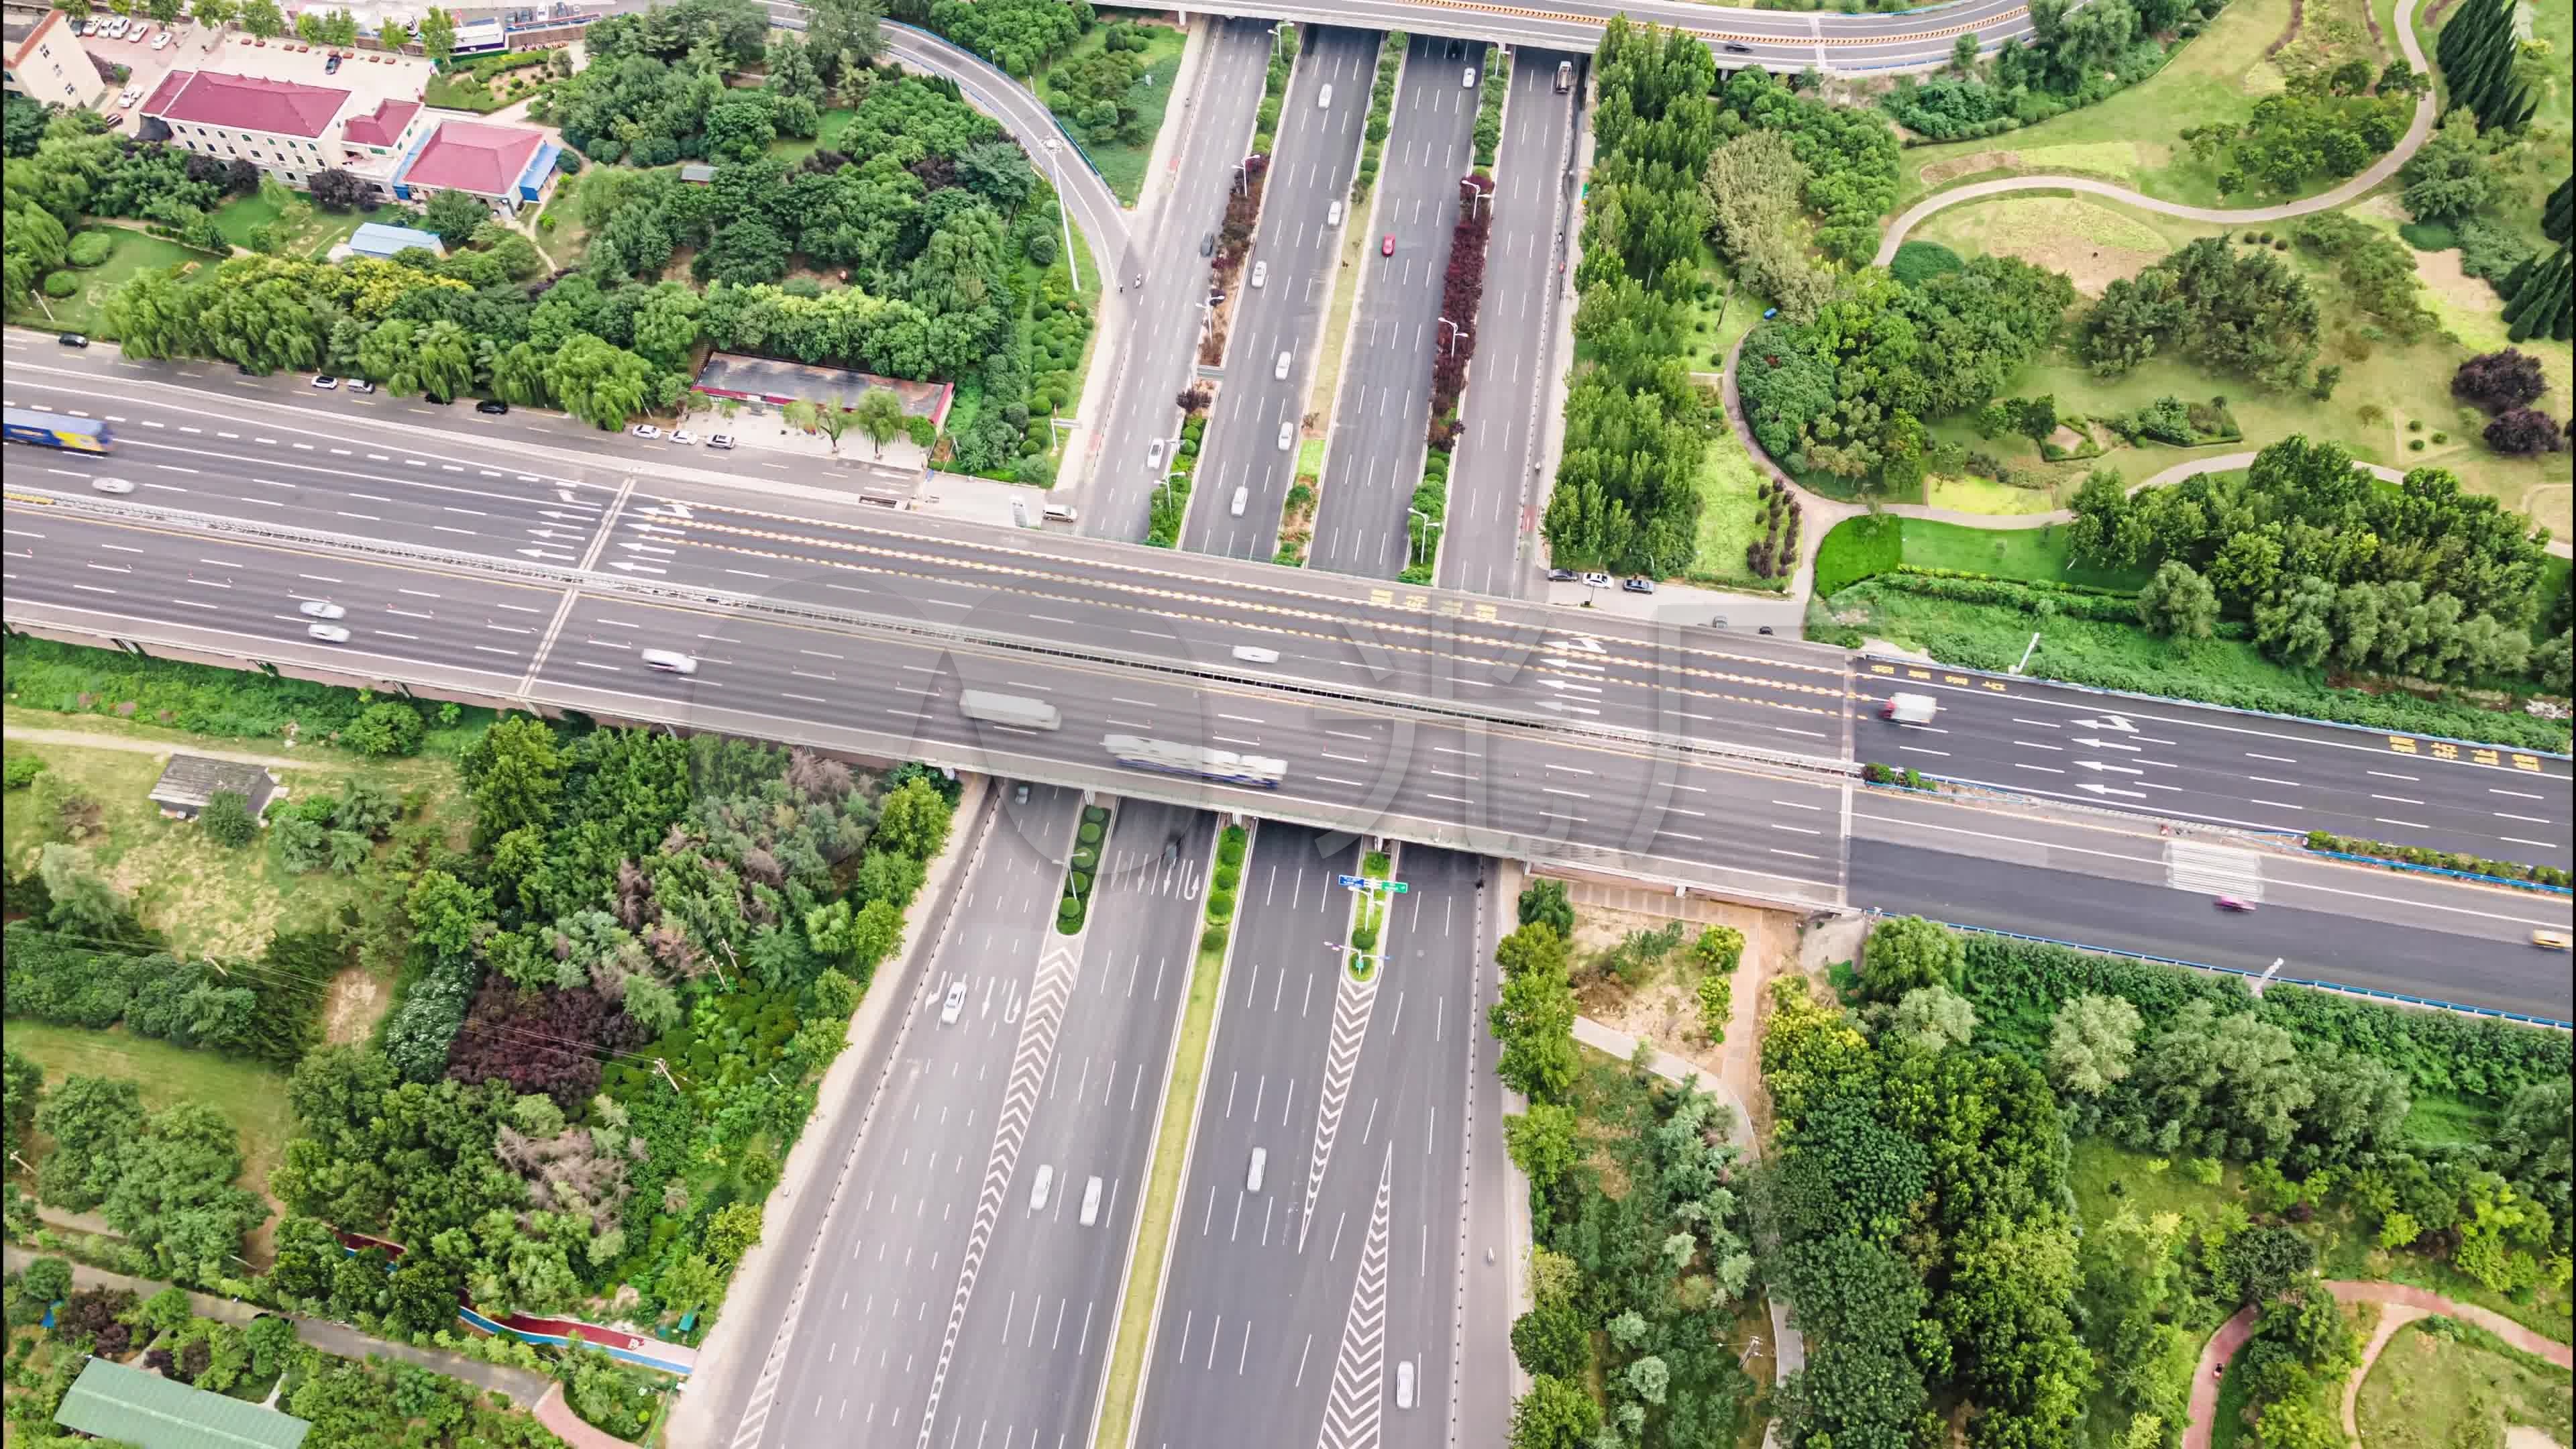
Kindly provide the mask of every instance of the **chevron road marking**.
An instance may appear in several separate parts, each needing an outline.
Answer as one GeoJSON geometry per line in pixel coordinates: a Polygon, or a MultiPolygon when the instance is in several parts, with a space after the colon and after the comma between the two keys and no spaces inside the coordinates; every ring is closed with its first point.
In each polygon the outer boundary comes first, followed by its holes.
{"type": "Polygon", "coordinates": [[[1384,1366],[1393,1142],[1384,1157],[1329,1394],[1317,1449],[1375,1449],[1380,1444],[1384,1401],[1384,1366]]]}
{"type": "Polygon", "coordinates": [[[1065,938],[1051,934],[1041,956],[1020,1020],[1019,1041],[935,1368],[927,1404],[919,1422],[917,1444],[924,1449],[930,1444],[945,1382],[980,1267],[1002,1210],[1016,1162],[1048,1070],[1065,1007],[1077,983],[1085,937],[1065,938]]]}
{"type": "Polygon", "coordinates": [[[1387,974],[1382,966],[1365,981],[1354,981],[1349,971],[1337,965],[1334,970],[1338,983],[1325,1073],[1318,1105],[1314,1141],[1299,1224],[1298,1246],[1302,1254],[1313,1218],[1315,1204],[1368,1029],[1379,981],[1387,974]]]}
{"type": "Polygon", "coordinates": [[[2223,895],[2258,903],[2262,896],[2262,857],[2255,851],[2175,838],[2166,843],[2167,884],[2174,889],[2212,896],[2223,895]]]}

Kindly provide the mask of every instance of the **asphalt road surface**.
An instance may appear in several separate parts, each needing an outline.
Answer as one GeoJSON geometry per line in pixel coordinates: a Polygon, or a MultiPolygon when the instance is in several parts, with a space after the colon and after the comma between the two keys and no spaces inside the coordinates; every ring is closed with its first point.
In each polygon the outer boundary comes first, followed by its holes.
{"type": "MultiPolygon", "coordinates": [[[[126,502],[500,560],[570,566],[933,627],[961,627],[1120,664],[1189,662],[1239,679],[1425,704],[1492,718],[1627,730],[1812,756],[1875,760],[2036,795],[2209,823],[2343,834],[2557,865],[2570,860],[2566,760],[1900,664],[1867,662],[1856,679],[1841,652],[1794,641],[1371,583],[1021,530],[1003,531],[842,503],[809,489],[783,496],[691,470],[709,457],[604,434],[600,453],[482,437],[478,415],[311,391],[277,378],[234,392],[234,378],[118,365],[103,374],[34,364],[10,369],[9,401],[108,418],[121,440],[107,459],[13,448],[12,483],[95,499],[87,483],[111,475],[138,484],[126,502]],[[1898,690],[1932,692],[1945,708],[1929,729],[1904,729],[1871,717],[1898,690]],[[1277,650],[1279,659],[1251,668],[1230,654],[1244,645],[1277,650]]],[[[201,553],[189,539],[157,534],[104,549],[97,573],[158,557],[142,580],[187,579],[201,553]]],[[[122,611],[201,624],[204,609],[155,592],[122,611]]],[[[410,632],[398,611],[384,620],[388,645],[410,632]]],[[[95,578],[62,600],[95,605],[95,578]]],[[[381,604],[418,613],[396,589],[381,604]]]]}
{"type": "Polygon", "coordinates": [[[1632,24],[1653,23],[1686,29],[1715,47],[1722,66],[1759,65],[1779,73],[1808,69],[1844,72],[1929,68],[1948,62],[1957,35],[1975,33],[1986,50],[2030,32],[2026,5],[2017,0],[1980,0],[1904,13],[1869,15],[1784,12],[1711,7],[1682,0],[1549,0],[1541,6],[1495,6],[1471,0],[1230,0],[1207,8],[1307,21],[1579,51],[1595,50],[1602,27],[1613,13],[1627,14],[1632,24]]]}
{"type": "Polygon", "coordinates": [[[1242,559],[1272,558],[1285,498],[1293,479],[1323,313],[1345,229],[1362,224],[1347,208],[1380,40],[1374,32],[1310,28],[1287,89],[1250,259],[1239,273],[1222,380],[1203,439],[1183,542],[1192,551],[1242,559]],[[1346,211],[1339,225],[1329,219],[1337,201],[1346,211]],[[1264,273],[1262,286],[1250,286],[1256,266],[1264,273]]]}
{"type": "Polygon", "coordinates": [[[2568,928],[2566,898],[2500,888],[2470,888],[2432,878],[2254,849],[2215,832],[2165,836],[2127,822],[2054,820],[2008,809],[1978,810],[1872,790],[1853,802],[1849,848],[1851,900],[1874,909],[2260,973],[2280,961],[2279,975],[2567,1021],[2576,1020],[2576,998],[2563,953],[2535,948],[2531,931],[2568,928]],[[2250,912],[2218,908],[2221,895],[2256,907],[2250,912]]]}
{"type": "Polygon", "coordinates": [[[1358,846],[1265,822],[1246,865],[1238,930],[1138,1420],[1136,1443],[1156,1449],[1223,1443],[1258,1449],[1375,1444],[1428,1447],[1449,1442],[1460,1386],[1453,1368],[1457,1274],[1468,1269],[1461,1231],[1463,1130],[1469,1034],[1480,1030],[1470,989],[1478,946],[1478,861],[1441,851],[1405,850],[1396,866],[1411,891],[1392,900],[1381,968],[1366,985],[1350,982],[1341,964],[1353,897],[1335,878],[1356,871],[1358,846]],[[1399,1365],[1412,1364],[1413,1406],[1397,1403],[1399,1365]],[[1250,1178],[1254,1151],[1265,1154],[1259,1185],[1250,1178]]]}
{"type": "MultiPolygon", "coordinates": [[[[1534,521],[1523,516],[1537,504],[1544,412],[1553,399],[1549,387],[1566,363],[1555,355],[1560,270],[1568,254],[1563,232],[1571,224],[1572,150],[1578,92],[1556,93],[1556,65],[1575,56],[1525,47],[1512,55],[1511,91],[1497,157],[1483,301],[1475,324],[1477,347],[1460,407],[1465,431],[1455,447],[1438,577],[1443,586],[1481,595],[1528,596],[1538,559],[1520,552],[1525,534],[1534,539],[1534,521]]],[[[1576,86],[1589,66],[1577,59],[1576,86]]]]}
{"type": "Polygon", "coordinates": [[[1021,805],[1003,787],[979,833],[973,869],[886,1064],[862,1078],[876,1095],[839,1203],[812,1194],[787,1227],[798,1242],[821,1241],[799,1313],[778,1328],[788,1350],[737,1406],[719,1406],[714,1421],[740,1427],[733,1448],[835,1442],[1087,1442],[1194,939],[1212,822],[1152,803],[1124,807],[1104,849],[1090,933],[1078,942],[1053,930],[1055,897],[1080,804],[1074,793],[1037,787],[1021,805]],[[964,985],[957,1021],[946,1020],[946,993],[964,985]],[[1092,1178],[1102,1183],[1088,1225],[1082,1221],[1092,1178]]]}
{"type": "MultiPolygon", "coordinates": [[[[1360,264],[1368,269],[1348,340],[1316,522],[1310,567],[1392,580],[1413,561],[1407,514],[1424,467],[1433,355],[1456,342],[1440,316],[1443,282],[1460,208],[1461,180],[1474,169],[1473,133],[1482,88],[1464,83],[1487,61],[1482,45],[1415,35],[1401,72],[1369,222],[1371,243],[1360,264]]],[[[1470,327],[1475,319],[1450,319],[1470,327]]]]}
{"type": "Polygon", "coordinates": [[[1128,319],[1107,355],[1116,358],[1097,454],[1084,462],[1081,529],[1090,537],[1135,541],[1146,536],[1152,494],[1165,469],[1147,465],[1149,447],[1160,439],[1167,459],[1181,419],[1176,398],[1193,380],[1208,272],[1199,248],[1203,237],[1222,222],[1227,185],[1250,140],[1274,43],[1269,21],[1218,19],[1201,42],[1204,58],[1198,83],[1183,94],[1165,124],[1178,128],[1168,182],[1152,212],[1131,225],[1136,257],[1111,284],[1128,286],[1117,298],[1128,319]]]}

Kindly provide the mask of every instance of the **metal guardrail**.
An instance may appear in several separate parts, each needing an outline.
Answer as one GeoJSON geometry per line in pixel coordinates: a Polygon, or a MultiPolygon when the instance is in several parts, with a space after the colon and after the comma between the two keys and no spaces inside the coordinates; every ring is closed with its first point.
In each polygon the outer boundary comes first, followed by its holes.
{"type": "Polygon", "coordinates": [[[784,623],[1083,664],[1109,664],[1168,677],[1348,704],[1365,704],[1422,722],[1500,727],[1555,738],[1576,737],[1633,750],[1726,760],[1839,776],[1857,775],[1858,763],[1752,746],[1690,740],[1670,733],[1496,710],[1387,690],[1324,685],[1127,651],[1048,644],[990,630],[811,604],[798,604],[706,587],[686,586],[532,560],[513,559],[258,522],[21,486],[8,489],[7,498],[76,515],[267,543],[343,557],[371,558],[538,587],[616,595],[683,609],[714,608],[784,623]]]}
{"type": "Polygon", "coordinates": [[[2437,875],[2459,880],[2510,887],[2529,891],[2567,896],[2574,894],[2569,887],[2430,866],[2388,858],[2312,848],[2306,848],[2305,853],[2343,861],[2402,871],[2437,875]]]}
{"type": "MultiPolygon", "coordinates": [[[[2576,1023],[2549,1018],[2307,978],[2271,977],[2271,984],[2291,985],[2461,1014],[2492,1018],[2564,1031],[2576,1031],[2576,1023]]],[[[2254,980],[2264,979],[2261,973],[2238,968],[2070,941],[1995,928],[1940,921],[1936,922],[1950,929],[2056,946],[2088,953],[2119,957],[2254,980]]]]}

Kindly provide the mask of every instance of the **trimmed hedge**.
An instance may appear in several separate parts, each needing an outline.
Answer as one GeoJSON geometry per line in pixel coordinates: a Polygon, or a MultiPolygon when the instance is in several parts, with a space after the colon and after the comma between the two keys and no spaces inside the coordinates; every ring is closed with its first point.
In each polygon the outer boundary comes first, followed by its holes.
{"type": "Polygon", "coordinates": [[[2570,885],[2570,873],[2565,868],[2497,860],[2461,853],[2447,852],[2356,837],[2344,837],[2313,829],[2305,839],[2310,850],[2328,851],[2487,876],[2564,887],[2570,885]]]}

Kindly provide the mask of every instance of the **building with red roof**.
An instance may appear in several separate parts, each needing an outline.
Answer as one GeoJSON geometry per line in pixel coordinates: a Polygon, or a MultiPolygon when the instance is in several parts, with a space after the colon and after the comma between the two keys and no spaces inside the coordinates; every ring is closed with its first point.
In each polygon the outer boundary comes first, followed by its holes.
{"type": "Polygon", "coordinates": [[[383,187],[432,126],[423,122],[423,108],[417,97],[379,96],[341,87],[208,70],[173,69],[140,107],[143,115],[168,127],[171,145],[226,159],[246,159],[291,188],[309,188],[315,172],[338,168],[383,187]]]}
{"type": "Polygon", "coordinates": [[[504,214],[514,215],[522,205],[542,205],[557,175],[561,147],[538,130],[446,119],[396,171],[391,185],[396,198],[421,201],[440,191],[455,190],[474,195],[504,214]]]}

